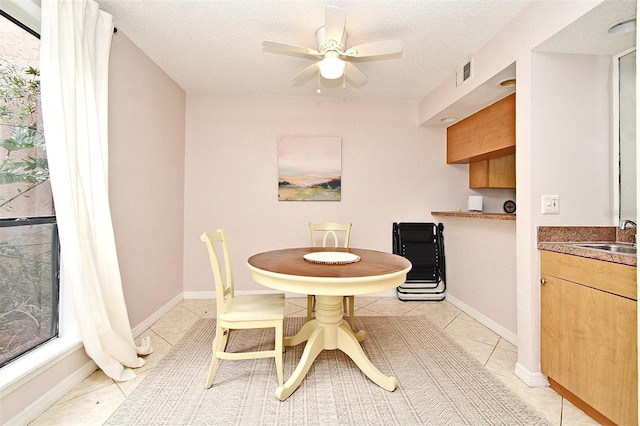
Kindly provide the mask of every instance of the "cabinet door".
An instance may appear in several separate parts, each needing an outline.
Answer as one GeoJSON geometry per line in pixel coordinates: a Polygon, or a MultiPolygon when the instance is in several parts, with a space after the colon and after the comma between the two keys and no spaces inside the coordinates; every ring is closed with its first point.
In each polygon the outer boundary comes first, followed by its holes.
{"type": "Polygon", "coordinates": [[[506,156],[477,162],[471,162],[469,165],[469,188],[516,188],[515,154],[506,156]]]}
{"type": "Polygon", "coordinates": [[[541,286],[541,366],[544,373],[616,424],[637,424],[637,358],[636,335],[636,301],[551,276],[543,274],[542,278],[547,282],[541,286]]]}

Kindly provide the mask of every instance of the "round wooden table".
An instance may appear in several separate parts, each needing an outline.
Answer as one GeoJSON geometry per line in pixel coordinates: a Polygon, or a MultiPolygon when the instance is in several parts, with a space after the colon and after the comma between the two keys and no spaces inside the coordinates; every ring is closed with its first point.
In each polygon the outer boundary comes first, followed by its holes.
{"type": "Polygon", "coordinates": [[[267,287],[283,291],[316,296],[316,318],[306,323],[295,336],[285,337],[285,346],[294,346],[307,341],[300,361],[289,379],[276,390],[276,397],[281,400],[288,398],[298,387],[315,359],[322,350],[340,349],[351,358],[364,374],[381,387],[389,391],[395,390],[397,386],[397,378],[383,375],[369,360],[359,343],[367,337],[364,331],[354,334],[349,325],[343,318],[343,297],[347,295],[358,295],[384,291],[398,286],[405,282],[406,276],[412,265],[406,258],[392,254],[371,250],[359,249],[307,247],[276,250],[258,254],[249,258],[247,262],[254,280],[267,287]],[[303,258],[304,254],[322,252],[346,252],[361,257],[357,262],[342,264],[313,263],[303,258]]]}

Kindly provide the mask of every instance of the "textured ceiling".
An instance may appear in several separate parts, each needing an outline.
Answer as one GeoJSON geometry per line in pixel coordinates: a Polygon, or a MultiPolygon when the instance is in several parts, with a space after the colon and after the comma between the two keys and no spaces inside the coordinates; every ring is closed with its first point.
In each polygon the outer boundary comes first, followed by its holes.
{"type": "Polygon", "coordinates": [[[418,101],[425,96],[502,28],[528,4],[529,0],[468,0],[306,1],[99,0],[102,9],[113,14],[117,29],[125,34],[186,91],[216,94],[235,94],[350,97],[418,101]],[[316,48],[315,31],[323,24],[326,5],[338,6],[346,10],[347,47],[359,44],[397,38],[403,40],[403,51],[400,57],[374,61],[359,60],[357,65],[368,77],[368,81],[356,88],[347,81],[346,89],[342,89],[342,81],[321,80],[322,95],[317,94],[318,78],[313,78],[300,85],[293,85],[291,78],[312,63],[311,59],[268,52],[260,44],[266,39],[316,48]]]}
{"type": "Polygon", "coordinates": [[[598,55],[614,56],[625,50],[635,46],[636,31],[625,34],[612,34],[608,33],[609,28],[614,24],[634,18],[636,14],[636,0],[606,0],[586,14],[539,46],[536,50],[561,53],[598,55]]]}
{"type": "MultiPolygon", "coordinates": [[[[396,100],[419,101],[454,72],[458,67],[526,7],[530,0],[374,0],[298,1],[204,0],[98,0],[102,9],[112,14],[118,29],[125,34],[186,91],[216,94],[230,94],[353,97],[396,100]],[[316,48],[315,31],[324,24],[325,8],[329,5],[346,9],[347,47],[365,43],[400,38],[403,43],[403,54],[381,60],[357,60],[357,66],[369,77],[367,82],[357,87],[347,81],[346,88],[342,89],[342,80],[309,79],[301,84],[290,79],[312,63],[313,59],[270,52],[261,46],[265,39],[316,48]],[[320,83],[322,95],[315,93],[320,83]]],[[[537,50],[570,53],[614,55],[635,45],[635,32],[624,36],[613,36],[605,32],[611,24],[635,16],[636,0],[606,0],[590,12],[541,45],[537,50]]]]}

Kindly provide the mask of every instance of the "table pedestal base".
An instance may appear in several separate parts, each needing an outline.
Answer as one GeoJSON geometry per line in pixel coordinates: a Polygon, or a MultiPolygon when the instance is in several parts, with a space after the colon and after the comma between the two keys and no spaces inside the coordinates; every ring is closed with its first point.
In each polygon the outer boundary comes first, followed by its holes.
{"type": "Polygon", "coordinates": [[[301,358],[290,378],[283,385],[278,387],[276,391],[276,397],[282,401],[289,397],[301,383],[315,359],[322,350],[330,350],[339,349],[349,356],[367,377],[385,390],[394,391],[398,385],[395,377],[384,375],[373,365],[364,352],[360,344],[366,337],[366,331],[360,331],[355,335],[349,324],[343,319],[342,296],[326,296],[316,295],[316,319],[308,322],[301,328],[297,334],[291,337],[285,337],[284,342],[285,346],[294,346],[306,341],[306,345],[301,358]]]}

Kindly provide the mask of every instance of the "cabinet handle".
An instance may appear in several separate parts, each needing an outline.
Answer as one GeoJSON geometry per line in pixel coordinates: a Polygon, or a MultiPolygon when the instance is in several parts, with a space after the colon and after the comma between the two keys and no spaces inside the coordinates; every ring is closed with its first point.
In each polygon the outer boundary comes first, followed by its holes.
{"type": "Polygon", "coordinates": [[[546,284],[547,282],[547,280],[543,278],[540,279],[540,284],[546,284]]]}

